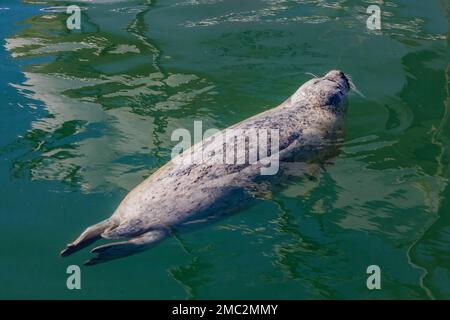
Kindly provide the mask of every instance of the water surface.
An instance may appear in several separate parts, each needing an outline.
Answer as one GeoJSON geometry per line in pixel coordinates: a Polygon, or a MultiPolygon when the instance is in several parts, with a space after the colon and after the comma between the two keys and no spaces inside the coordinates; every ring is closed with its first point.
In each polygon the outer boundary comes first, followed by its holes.
{"type": "Polygon", "coordinates": [[[410,299],[450,298],[450,278],[449,93],[448,1],[385,1],[382,8],[382,30],[372,32],[365,27],[367,1],[208,0],[124,1],[5,1],[0,6],[0,33],[4,45],[0,50],[0,228],[0,298],[170,298],[187,299],[210,298],[361,299],[369,298],[410,299]],[[349,73],[364,96],[350,94],[346,141],[339,156],[316,181],[297,180],[272,198],[209,227],[173,238],[142,254],[93,267],[82,267],[82,290],[66,290],[67,265],[80,264],[90,256],[87,250],[63,260],[57,253],[88,226],[109,216],[129,190],[170,159],[172,131],[177,128],[192,128],[194,120],[202,120],[205,128],[224,128],[280,103],[311,77],[305,73],[323,74],[334,67],[349,73]],[[65,6],[75,3],[82,7],[82,31],[68,31],[65,26],[65,6]],[[369,291],[366,286],[366,266],[378,264],[382,271],[382,290],[369,291]]]}

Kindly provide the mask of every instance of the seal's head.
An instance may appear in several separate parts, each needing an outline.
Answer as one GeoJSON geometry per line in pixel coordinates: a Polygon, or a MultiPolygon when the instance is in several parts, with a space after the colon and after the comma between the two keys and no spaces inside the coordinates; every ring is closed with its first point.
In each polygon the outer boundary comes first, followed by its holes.
{"type": "Polygon", "coordinates": [[[301,86],[293,96],[295,102],[301,103],[313,107],[325,107],[333,110],[337,112],[345,111],[346,107],[346,98],[351,86],[351,82],[348,76],[341,71],[337,70],[332,70],[323,76],[312,79],[301,86]]]}

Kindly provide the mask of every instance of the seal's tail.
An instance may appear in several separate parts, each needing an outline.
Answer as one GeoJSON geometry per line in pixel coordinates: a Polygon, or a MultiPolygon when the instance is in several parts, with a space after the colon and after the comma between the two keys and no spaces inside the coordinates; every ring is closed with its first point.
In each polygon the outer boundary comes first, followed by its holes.
{"type": "Polygon", "coordinates": [[[131,239],[124,241],[119,242],[115,242],[107,244],[95,248],[90,252],[98,254],[95,257],[85,262],[84,264],[89,266],[97,264],[106,262],[112,260],[122,258],[134,254],[141,252],[157,244],[166,238],[168,235],[167,231],[163,230],[151,230],[131,239]]]}
{"type": "Polygon", "coordinates": [[[96,224],[91,226],[86,229],[76,240],[66,246],[68,247],[61,251],[60,255],[64,257],[68,256],[100,239],[103,232],[109,229],[114,228],[118,224],[111,220],[112,219],[108,219],[96,224]]]}

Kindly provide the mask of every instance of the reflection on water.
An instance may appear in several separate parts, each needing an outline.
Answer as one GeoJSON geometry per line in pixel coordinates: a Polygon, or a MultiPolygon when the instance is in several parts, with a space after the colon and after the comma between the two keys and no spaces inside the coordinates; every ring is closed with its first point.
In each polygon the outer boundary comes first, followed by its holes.
{"type": "MultiPolygon", "coordinates": [[[[171,146],[170,133],[177,127],[191,128],[193,120],[203,119],[204,127],[223,128],[280,102],[307,79],[305,72],[321,73],[336,67],[349,71],[366,98],[351,95],[348,122],[348,137],[341,154],[316,180],[291,181],[286,188],[258,207],[237,215],[218,225],[185,237],[180,245],[189,254],[186,262],[166,267],[175,284],[184,288],[187,298],[236,297],[237,288],[250,297],[319,298],[448,298],[450,291],[450,264],[448,253],[450,244],[449,161],[449,111],[448,22],[444,14],[445,2],[385,1],[383,5],[383,28],[379,33],[365,30],[366,4],[359,1],[254,1],[190,0],[161,2],[105,0],[78,4],[83,7],[82,32],[68,32],[65,28],[65,16],[57,8],[68,4],[61,1],[39,1],[41,12],[21,22],[22,28],[6,40],[5,46],[13,58],[21,63],[25,81],[12,84],[19,94],[29,99],[29,106],[43,112],[27,132],[0,150],[14,153],[9,170],[15,180],[61,181],[86,194],[99,193],[117,189],[128,190],[169,159],[171,146]],[[365,268],[370,264],[381,264],[383,272],[383,292],[369,293],[365,287],[365,268]]],[[[149,255],[149,263],[159,257],[149,255]]],[[[77,231],[85,226],[73,226],[77,231]]]]}
{"type": "MultiPolygon", "coordinates": [[[[7,40],[6,46],[15,58],[52,57],[51,61],[27,66],[24,71],[27,80],[23,83],[14,85],[21,93],[32,99],[43,102],[49,115],[33,123],[32,128],[18,144],[29,144],[28,150],[14,162],[13,174],[17,176],[27,174],[33,179],[45,179],[60,180],[80,186],[86,192],[108,188],[112,185],[128,189],[149,174],[149,169],[163,163],[170,156],[170,130],[182,126],[196,110],[200,103],[207,104],[215,86],[208,80],[198,75],[163,71],[158,65],[160,50],[143,36],[148,27],[142,17],[150,6],[142,5],[142,1],[134,1],[135,5],[127,3],[127,7],[118,8],[114,5],[87,6],[83,13],[83,33],[68,33],[64,28],[64,15],[58,14],[58,10],[44,10],[42,14],[23,22],[31,24],[7,40]]],[[[208,117],[203,110],[199,110],[195,116],[208,117]]]]}
{"type": "Polygon", "coordinates": [[[194,253],[184,241],[178,236],[174,236],[180,245],[189,256],[189,262],[179,266],[170,268],[168,272],[172,278],[183,286],[186,293],[186,299],[201,299],[199,288],[203,287],[206,283],[210,282],[210,277],[207,275],[212,266],[209,262],[200,255],[194,253]]]}

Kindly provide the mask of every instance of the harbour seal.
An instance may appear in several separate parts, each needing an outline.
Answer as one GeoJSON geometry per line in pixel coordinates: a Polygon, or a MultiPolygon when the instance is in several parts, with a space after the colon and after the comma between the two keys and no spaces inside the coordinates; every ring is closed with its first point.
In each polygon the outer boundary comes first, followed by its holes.
{"type": "Polygon", "coordinates": [[[101,238],[124,240],[110,243],[94,248],[91,252],[98,254],[84,264],[91,265],[126,256],[145,250],[157,244],[175,232],[183,231],[191,227],[205,225],[244,207],[293,169],[302,170],[294,164],[322,164],[335,155],[344,134],[344,124],[347,106],[346,102],[351,82],[342,71],[332,70],[322,77],[313,78],[301,86],[295,93],[279,106],[254,116],[230,127],[245,132],[256,129],[277,130],[279,137],[278,148],[276,154],[281,166],[275,175],[261,175],[262,163],[227,164],[204,161],[200,163],[186,163],[176,160],[191,155],[197,150],[206,146],[217,146],[228,152],[227,140],[216,139],[224,135],[223,131],[205,139],[166,164],[132,190],[123,200],[110,218],[88,228],[61,252],[61,256],[67,256],[83,248],[101,238]]]}

